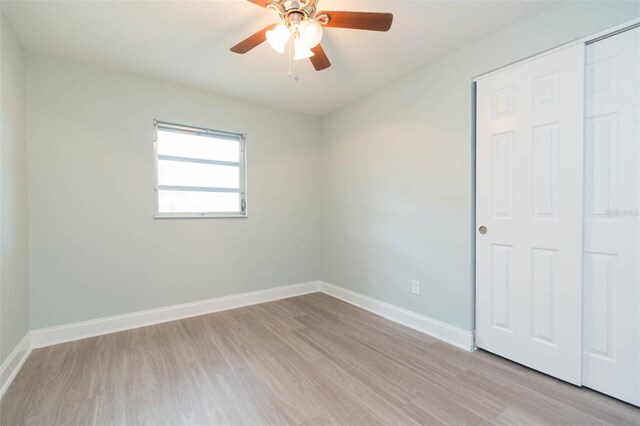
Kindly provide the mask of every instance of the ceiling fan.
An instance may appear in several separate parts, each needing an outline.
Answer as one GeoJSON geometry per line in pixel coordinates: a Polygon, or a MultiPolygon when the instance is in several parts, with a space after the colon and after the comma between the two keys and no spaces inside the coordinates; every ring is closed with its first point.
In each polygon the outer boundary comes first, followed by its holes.
{"type": "Polygon", "coordinates": [[[318,0],[247,0],[259,6],[273,10],[278,13],[282,23],[269,25],[234,46],[230,50],[235,53],[244,54],[266,41],[279,53],[283,53],[288,45],[293,54],[293,60],[297,60],[309,58],[316,70],[320,71],[332,66],[320,43],[323,33],[323,27],[330,28],[343,28],[376,31],[389,31],[394,17],[391,13],[382,13],[339,11],[317,11],[318,0]]]}

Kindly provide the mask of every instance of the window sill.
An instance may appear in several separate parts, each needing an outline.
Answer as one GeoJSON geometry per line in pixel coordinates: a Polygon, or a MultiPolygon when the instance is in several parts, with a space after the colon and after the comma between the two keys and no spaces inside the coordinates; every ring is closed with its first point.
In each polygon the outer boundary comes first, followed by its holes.
{"type": "Polygon", "coordinates": [[[248,218],[248,214],[182,214],[179,213],[175,214],[157,214],[152,217],[155,219],[222,219],[226,218],[237,219],[248,218]]]}

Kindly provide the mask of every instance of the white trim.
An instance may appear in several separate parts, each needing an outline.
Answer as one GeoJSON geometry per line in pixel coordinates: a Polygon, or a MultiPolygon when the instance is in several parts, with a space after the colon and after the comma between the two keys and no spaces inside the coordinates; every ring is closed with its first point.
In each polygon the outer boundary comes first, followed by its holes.
{"type": "Polygon", "coordinates": [[[31,342],[30,333],[28,332],[13,350],[8,357],[0,367],[0,399],[2,397],[21,368],[31,352],[31,342]]]}
{"type": "Polygon", "coordinates": [[[244,293],[166,307],[46,328],[33,330],[23,338],[0,368],[0,397],[9,386],[33,349],[49,346],[132,329],[262,303],[318,292],[322,292],[336,298],[402,325],[413,329],[465,350],[470,351],[474,350],[473,333],[352,291],[321,281],[311,281],[303,283],[244,293]]]}
{"type": "Polygon", "coordinates": [[[309,282],[215,298],[206,300],[143,311],[86,321],[35,330],[31,331],[31,344],[34,349],[82,339],[181,319],[282,299],[320,291],[320,284],[317,280],[309,282]]]}
{"type": "Polygon", "coordinates": [[[631,29],[636,26],[640,25],[640,18],[636,18],[631,20],[594,34],[571,41],[524,58],[478,75],[472,78],[473,83],[483,78],[529,61],[564,49],[579,44],[586,44],[598,39],[605,37],[622,30],[631,29]]]}
{"type": "Polygon", "coordinates": [[[343,288],[321,281],[313,281],[304,283],[251,292],[143,311],[40,329],[31,331],[31,348],[39,348],[127,330],[246,306],[317,292],[321,292],[405,326],[431,336],[462,349],[469,351],[474,350],[473,336],[471,332],[343,288]]]}
{"type": "Polygon", "coordinates": [[[465,330],[390,304],[322,281],[320,285],[320,290],[326,294],[363,309],[397,323],[436,338],[459,348],[469,351],[475,350],[472,332],[465,330]]]}
{"type": "Polygon", "coordinates": [[[153,216],[154,219],[200,219],[223,218],[232,218],[230,219],[242,218],[240,219],[248,218],[248,214],[201,214],[179,213],[161,213],[153,216]]]}

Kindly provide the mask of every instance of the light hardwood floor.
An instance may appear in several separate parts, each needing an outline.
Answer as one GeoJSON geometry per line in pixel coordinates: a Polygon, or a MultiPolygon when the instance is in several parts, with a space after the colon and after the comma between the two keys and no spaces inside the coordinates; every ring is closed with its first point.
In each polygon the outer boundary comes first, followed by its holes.
{"type": "Polygon", "coordinates": [[[483,351],[466,352],[317,292],[309,295],[167,323],[34,350],[0,403],[0,425],[177,424],[448,424],[640,424],[640,409],[589,390],[569,385],[483,351]]]}

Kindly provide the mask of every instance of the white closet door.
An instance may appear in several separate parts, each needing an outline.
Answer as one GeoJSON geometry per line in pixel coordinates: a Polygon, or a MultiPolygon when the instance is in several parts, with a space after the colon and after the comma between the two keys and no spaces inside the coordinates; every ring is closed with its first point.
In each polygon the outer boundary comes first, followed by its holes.
{"type": "Polygon", "coordinates": [[[584,296],[584,326],[583,383],[587,386],[640,406],[640,119],[640,27],[588,45],[586,51],[586,60],[585,195],[584,296]]]}
{"type": "Polygon", "coordinates": [[[584,45],[577,45],[532,59],[479,79],[477,85],[477,183],[476,224],[478,228],[476,243],[476,322],[477,346],[538,370],[575,384],[581,384],[582,212],[584,45]],[[478,230],[482,225],[488,229],[484,234],[478,230]]]}

